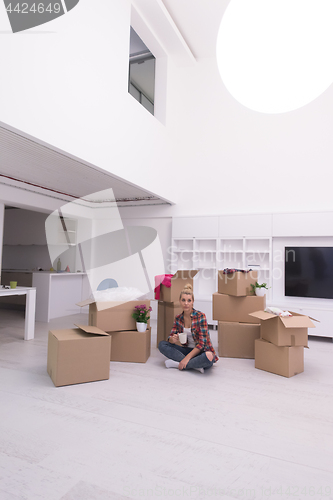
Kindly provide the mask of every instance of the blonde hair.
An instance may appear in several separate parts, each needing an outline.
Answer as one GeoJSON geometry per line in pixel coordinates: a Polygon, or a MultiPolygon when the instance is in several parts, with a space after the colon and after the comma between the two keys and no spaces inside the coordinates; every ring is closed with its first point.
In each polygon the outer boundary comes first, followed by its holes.
{"type": "Polygon", "coordinates": [[[192,296],[193,303],[194,301],[193,288],[191,284],[186,284],[183,289],[180,293],[180,295],[179,299],[180,301],[183,294],[190,295],[192,296]]]}

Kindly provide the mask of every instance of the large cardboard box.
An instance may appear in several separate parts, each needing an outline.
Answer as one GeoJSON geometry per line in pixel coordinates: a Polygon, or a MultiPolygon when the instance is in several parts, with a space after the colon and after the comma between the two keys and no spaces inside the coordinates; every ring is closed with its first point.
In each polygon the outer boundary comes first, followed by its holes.
{"type": "Polygon", "coordinates": [[[197,270],[179,270],[171,277],[171,287],[167,287],[164,285],[160,285],[160,300],[167,302],[179,302],[180,294],[186,284],[191,284],[193,288],[193,279],[198,272],[197,270]]]}
{"type": "Polygon", "coordinates": [[[260,325],[256,324],[233,322],[218,322],[218,348],[219,356],[224,357],[241,358],[254,359],[255,343],[256,339],[260,338],[260,325]]]}
{"type": "Polygon", "coordinates": [[[277,346],[263,339],[257,339],[255,342],[255,368],[256,368],[286,377],[291,377],[304,371],[304,346],[277,346]]]}
{"type": "Polygon", "coordinates": [[[182,308],[179,302],[172,303],[159,301],[158,304],[157,332],[157,347],[159,342],[163,340],[167,340],[169,336],[174,323],[175,316],[182,312],[182,308]]]}
{"type": "Polygon", "coordinates": [[[109,379],[111,338],[107,333],[95,327],[83,325],[76,325],[78,328],[57,330],[50,330],[48,338],[47,371],[56,387],[61,386],[95,381],[109,379]]]}
{"type": "MultiPolygon", "coordinates": [[[[150,300],[135,300],[122,303],[116,302],[96,302],[92,299],[88,299],[77,304],[82,307],[88,305],[89,305],[89,325],[95,326],[107,332],[126,330],[136,330],[136,321],[132,316],[135,306],[145,304],[148,308],[150,305],[150,300]]],[[[148,326],[151,324],[148,320],[148,326]]]]}
{"type": "Polygon", "coordinates": [[[312,321],[317,321],[312,318],[295,313],[290,313],[294,316],[286,317],[282,317],[263,311],[257,311],[250,314],[251,316],[261,320],[261,337],[266,340],[278,346],[308,346],[308,328],[314,328],[315,326],[312,321]]]}
{"type": "Polygon", "coordinates": [[[223,273],[223,270],[218,270],[218,293],[226,294],[234,296],[242,296],[253,295],[251,284],[256,284],[258,277],[258,272],[252,270],[248,272],[244,272],[238,271],[232,273],[226,274],[223,273]]]}
{"type": "Polygon", "coordinates": [[[266,297],[248,296],[237,297],[229,295],[217,293],[213,293],[213,319],[219,321],[232,322],[251,323],[260,324],[260,319],[250,316],[249,314],[258,310],[258,307],[264,310],[266,303],[266,297]]]}
{"type": "Polygon", "coordinates": [[[110,335],[112,339],[112,348],[110,352],[110,360],[112,361],[145,363],[148,359],[150,355],[151,345],[151,330],[149,327],[145,332],[131,331],[125,331],[111,332],[110,335]]]}

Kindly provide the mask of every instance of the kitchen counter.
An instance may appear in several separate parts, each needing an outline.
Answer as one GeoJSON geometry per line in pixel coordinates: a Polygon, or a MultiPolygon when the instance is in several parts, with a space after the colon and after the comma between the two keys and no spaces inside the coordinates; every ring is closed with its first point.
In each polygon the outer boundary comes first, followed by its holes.
{"type": "Polygon", "coordinates": [[[88,278],[86,274],[82,272],[78,273],[41,271],[34,271],[32,274],[32,286],[36,288],[37,292],[36,303],[36,321],[48,322],[54,318],[75,314],[82,313],[82,309],[75,304],[87,298],[90,294],[90,288],[88,278]]]}

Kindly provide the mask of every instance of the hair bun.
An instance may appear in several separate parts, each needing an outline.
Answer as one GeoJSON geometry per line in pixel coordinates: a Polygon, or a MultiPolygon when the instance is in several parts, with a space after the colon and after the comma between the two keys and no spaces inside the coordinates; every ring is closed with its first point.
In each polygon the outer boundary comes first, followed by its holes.
{"type": "Polygon", "coordinates": [[[194,300],[193,289],[192,285],[188,283],[189,284],[184,285],[184,287],[182,291],[180,293],[179,300],[182,300],[182,294],[189,295],[193,296],[192,297],[193,302],[194,300]]]}

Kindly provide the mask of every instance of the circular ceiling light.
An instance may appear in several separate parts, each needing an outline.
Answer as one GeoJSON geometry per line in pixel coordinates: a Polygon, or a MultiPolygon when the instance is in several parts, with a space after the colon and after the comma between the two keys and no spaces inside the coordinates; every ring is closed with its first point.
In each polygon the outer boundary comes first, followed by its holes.
{"type": "Polygon", "coordinates": [[[332,62],[333,50],[333,0],[231,0],[222,19],[217,40],[217,59],[219,71],[225,86],[235,99],[248,108],[265,113],[281,113],[297,109],[311,102],[326,90],[333,81],[333,66],[332,62]]]}

